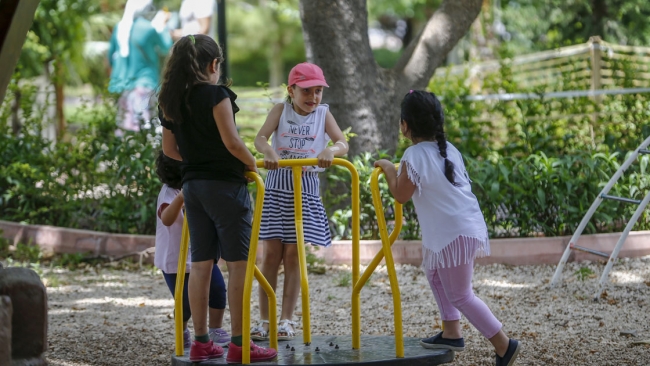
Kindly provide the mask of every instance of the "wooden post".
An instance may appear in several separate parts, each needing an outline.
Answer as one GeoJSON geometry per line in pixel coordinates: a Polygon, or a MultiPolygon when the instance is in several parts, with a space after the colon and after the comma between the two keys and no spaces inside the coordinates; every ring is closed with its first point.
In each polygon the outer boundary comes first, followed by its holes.
{"type": "Polygon", "coordinates": [[[590,47],[591,51],[591,90],[597,90],[601,89],[601,64],[602,60],[601,47],[600,45],[602,41],[599,36],[592,36],[589,40],[590,47]]]}
{"type": "Polygon", "coordinates": [[[40,0],[0,0],[0,65],[3,65],[0,69],[0,101],[4,99],[7,87],[17,64],[27,33],[33,23],[34,15],[40,0]]]}
{"type": "MultiPolygon", "coordinates": [[[[602,58],[601,45],[602,39],[598,36],[592,36],[589,40],[591,64],[591,90],[594,91],[602,89],[602,81],[601,68],[602,58]]],[[[598,123],[598,115],[599,105],[602,100],[602,96],[593,96],[594,106],[594,112],[592,118],[592,124],[590,129],[592,142],[592,147],[596,147],[595,138],[595,128],[598,123]]]]}

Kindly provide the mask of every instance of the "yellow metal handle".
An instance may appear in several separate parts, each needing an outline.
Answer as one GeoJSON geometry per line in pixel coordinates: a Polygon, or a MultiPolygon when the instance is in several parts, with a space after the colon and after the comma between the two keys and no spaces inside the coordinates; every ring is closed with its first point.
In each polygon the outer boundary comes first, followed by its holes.
{"type": "MultiPolygon", "coordinates": [[[[352,293],[353,325],[356,320],[360,324],[360,292],[363,287],[377,267],[381,260],[385,257],[386,265],[392,292],[394,309],[394,313],[396,352],[396,357],[400,358],[404,358],[403,332],[402,325],[401,298],[391,248],[392,245],[398,236],[402,226],[402,206],[399,202],[395,201],[395,227],[389,236],[388,234],[378,182],[378,177],[383,171],[379,168],[375,168],[371,176],[371,188],[373,203],[377,217],[380,236],[382,243],[382,250],[375,256],[358,281],[354,282],[354,287],[352,293]]],[[[353,328],[352,340],[354,349],[360,348],[360,326],[353,328]]]]}
{"type": "MultiPolygon", "coordinates": [[[[295,220],[298,247],[297,248],[298,252],[301,281],[301,289],[303,340],[306,344],[311,343],[311,323],[310,318],[309,295],[308,277],[306,259],[306,255],[304,245],[304,237],[302,211],[302,189],[301,185],[302,167],[307,166],[318,166],[318,159],[314,158],[307,159],[285,159],[279,161],[279,167],[292,167],[294,188],[295,220]]],[[[358,173],[353,164],[346,160],[335,157],[332,164],[346,167],[350,172],[351,176],[352,196],[351,200],[353,213],[352,217],[353,273],[353,281],[358,280],[359,276],[359,202],[359,178],[358,173]]],[[[264,164],[263,160],[257,160],[257,167],[262,168],[264,164]]],[[[277,332],[270,330],[272,335],[277,332]]],[[[353,328],[355,321],[353,316],[353,328]]],[[[270,316],[271,320],[275,318],[270,316]]]]}
{"type": "Polygon", "coordinates": [[[184,282],[188,249],[189,245],[189,231],[187,223],[187,217],[185,214],[184,216],[178,262],[174,301],[175,300],[174,316],[175,332],[175,348],[176,356],[182,356],[184,353],[183,326],[183,296],[184,282]]]}
{"type": "MultiPolygon", "coordinates": [[[[242,364],[250,364],[250,308],[253,278],[254,276],[258,281],[260,286],[266,293],[269,300],[269,319],[275,319],[277,314],[277,302],[275,294],[272,288],[256,265],[256,258],[261,220],[264,193],[265,191],[264,183],[258,174],[251,172],[247,172],[246,176],[256,182],[257,186],[257,196],[255,200],[255,205],[253,222],[249,250],[243,295],[242,322],[242,364]]],[[[277,329],[277,324],[272,321],[269,324],[270,347],[278,350],[277,329]]]]}
{"type": "MultiPolygon", "coordinates": [[[[242,364],[250,364],[250,306],[253,275],[269,297],[269,319],[276,319],[277,311],[277,302],[276,297],[269,283],[255,265],[264,193],[264,185],[260,176],[252,172],[247,172],[246,176],[255,181],[258,189],[253,222],[245,282],[242,315],[243,342],[242,353],[242,364]]],[[[304,238],[302,224],[302,207],[301,200],[302,196],[300,166],[318,166],[318,158],[308,159],[286,159],[279,162],[279,167],[293,167],[294,174],[294,198],[296,206],[296,229],[299,246],[298,252],[300,264],[303,317],[303,338],[306,343],[311,343],[310,321],[306,258],[304,247],[304,238]]],[[[360,237],[359,228],[360,224],[359,213],[359,175],[353,164],[343,159],[335,158],[332,164],[346,167],[350,172],[351,176],[352,230],[352,275],[354,284],[359,280],[359,259],[360,255],[359,244],[360,237]]],[[[189,234],[187,230],[187,222],[185,219],[183,229],[183,234],[179,256],[179,273],[177,277],[175,303],[176,356],[183,356],[182,319],[182,297],[185,267],[185,261],[187,257],[189,234]]],[[[271,348],[278,349],[277,336],[277,323],[271,320],[269,330],[271,348]]],[[[360,328],[358,312],[355,320],[353,307],[353,328],[360,328]]],[[[257,166],[263,168],[263,160],[257,160],[257,166]]]]}

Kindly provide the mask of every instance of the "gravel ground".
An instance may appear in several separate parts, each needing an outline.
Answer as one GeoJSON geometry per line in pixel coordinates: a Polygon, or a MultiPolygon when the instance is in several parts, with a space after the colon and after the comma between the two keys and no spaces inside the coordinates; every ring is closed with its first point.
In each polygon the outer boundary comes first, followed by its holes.
{"type": "MultiPolygon", "coordinates": [[[[474,279],[475,292],[503,323],[507,334],[522,341],[524,347],[517,364],[522,365],[650,365],[650,257],[632,259],[622,259],[614,266],[606,292],[597,303],[592,300],[603,265],[599,263],[571,263],[565,268],[563,284],[554,290],[547,287],[556,266],[514,266],[499,265],[477,266],[474,279]]],[[[49,320],[47,361],[52,365],[169,365],[173,350],[173,302],[161,274],[155,270],[124,270],[96,267],[83,270],[45,270],[43,277],[48,290],[49,320]]],[[[351,276],[349,266],[327,267],[326,274],[309,276],[313,335],[331,334],[335,335],[350,334],[351,319],[350,312],[351,276]]],[[[404,337],[428,337],[438,330],[439,314],[426,280],[420,268],[405,265],[397,268],[402,299],[404,337]]],[[[386,269],[380,266],[362,292],[362,333],[367,334],[393,334],[392,302],[386,269]]],[[[466,351],[456,354],[454,365],[494,365],[494,354],[489,342],[463,319],[466,351]]],[[[257,305],[254,299],[252,319],[257,319],[257,305]]],[[[229,315],[226,311],[225,324],[229,324],[229,315]]],[[[301,315],[299,302],[296,315],[301,315]]]]}

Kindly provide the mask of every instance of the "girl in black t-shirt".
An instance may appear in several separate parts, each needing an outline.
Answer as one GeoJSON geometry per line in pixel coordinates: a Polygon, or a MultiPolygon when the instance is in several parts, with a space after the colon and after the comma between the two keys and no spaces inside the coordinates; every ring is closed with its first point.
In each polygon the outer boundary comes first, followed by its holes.
{"type": "MultiPolygon", "coordinates": [[[[234,115],[239,109],[235,103],[236,95],[228,87],[218,84],[222,54],[221,49],[213,39],[204,35],[190,35],[180,39],[174,46],[167,62],[159,95],[160,117],[163,127],[163,152],[171,158],[182,161],[181,168],[186,211],[191,241],[192,274],[189,280],[189,299],[195,333],[195,339],[190,348],[190,361],[195,362],[223,356],[224,350],[209,340],[206,315],[211,271],[215,259],[224,258],[228,267],[228,300],[231,316],[232,337],[227,357],[227,363],[242,363],[242,301],[252,223],[249,197],[244,176],[245,170],[257,172],[255,159],[237,133],[234,115]]],[[[250,362],[265,361],[276,357],[277,351],[256,346],[251,342],[250,362]]]]}

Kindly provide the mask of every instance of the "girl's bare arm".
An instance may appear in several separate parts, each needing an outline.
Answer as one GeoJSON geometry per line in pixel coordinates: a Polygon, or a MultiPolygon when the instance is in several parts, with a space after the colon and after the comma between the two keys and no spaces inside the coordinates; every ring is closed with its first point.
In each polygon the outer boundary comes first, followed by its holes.
{"type": "Polygon", "coordinates": [[[264,154],[264,167],[267,169],[277,169],[279,166],[279,157],[274,150],[271,145],[269,145],[268,141],[270,137],[276,130],[279,124],[279,121],[284,108],[284,104],[276,104],[269,113],[263,125],[257,134],[254,141],[255,147],[260,153],[264,154]]]}
{"type": "Polygon", "coordinates": [[[176,220],[179,215],[184,204],[184,197],[182,191],[172,200],[171,204],[165,204],[161,205],[158,214],[162,221],[165,226],[171,226],[176,220]]]}
{"type": "Polygon", "coordinates": [[[332,163],[335,156],[343,156],[348,152],[349,148],[344,135],[330,111],[328,110],[326,115],[325,124],[325,131],[334,143],[334,145],[325,148],[317,157],[319,161],[317,166],[325,168],[331,166],[332,163]]]}
{"type": "Polygon", "coordinates": [[[374,163],[374,167],[381,167],[384,172],[386,180],[388,184],[390,192],[399,203],[403,204],[410,200],[414,193],[417,186],[408,179],[408,175],[403,168],[401,175],[397,176],[397,172],[394,163],[382,158],[374,163]]]}

